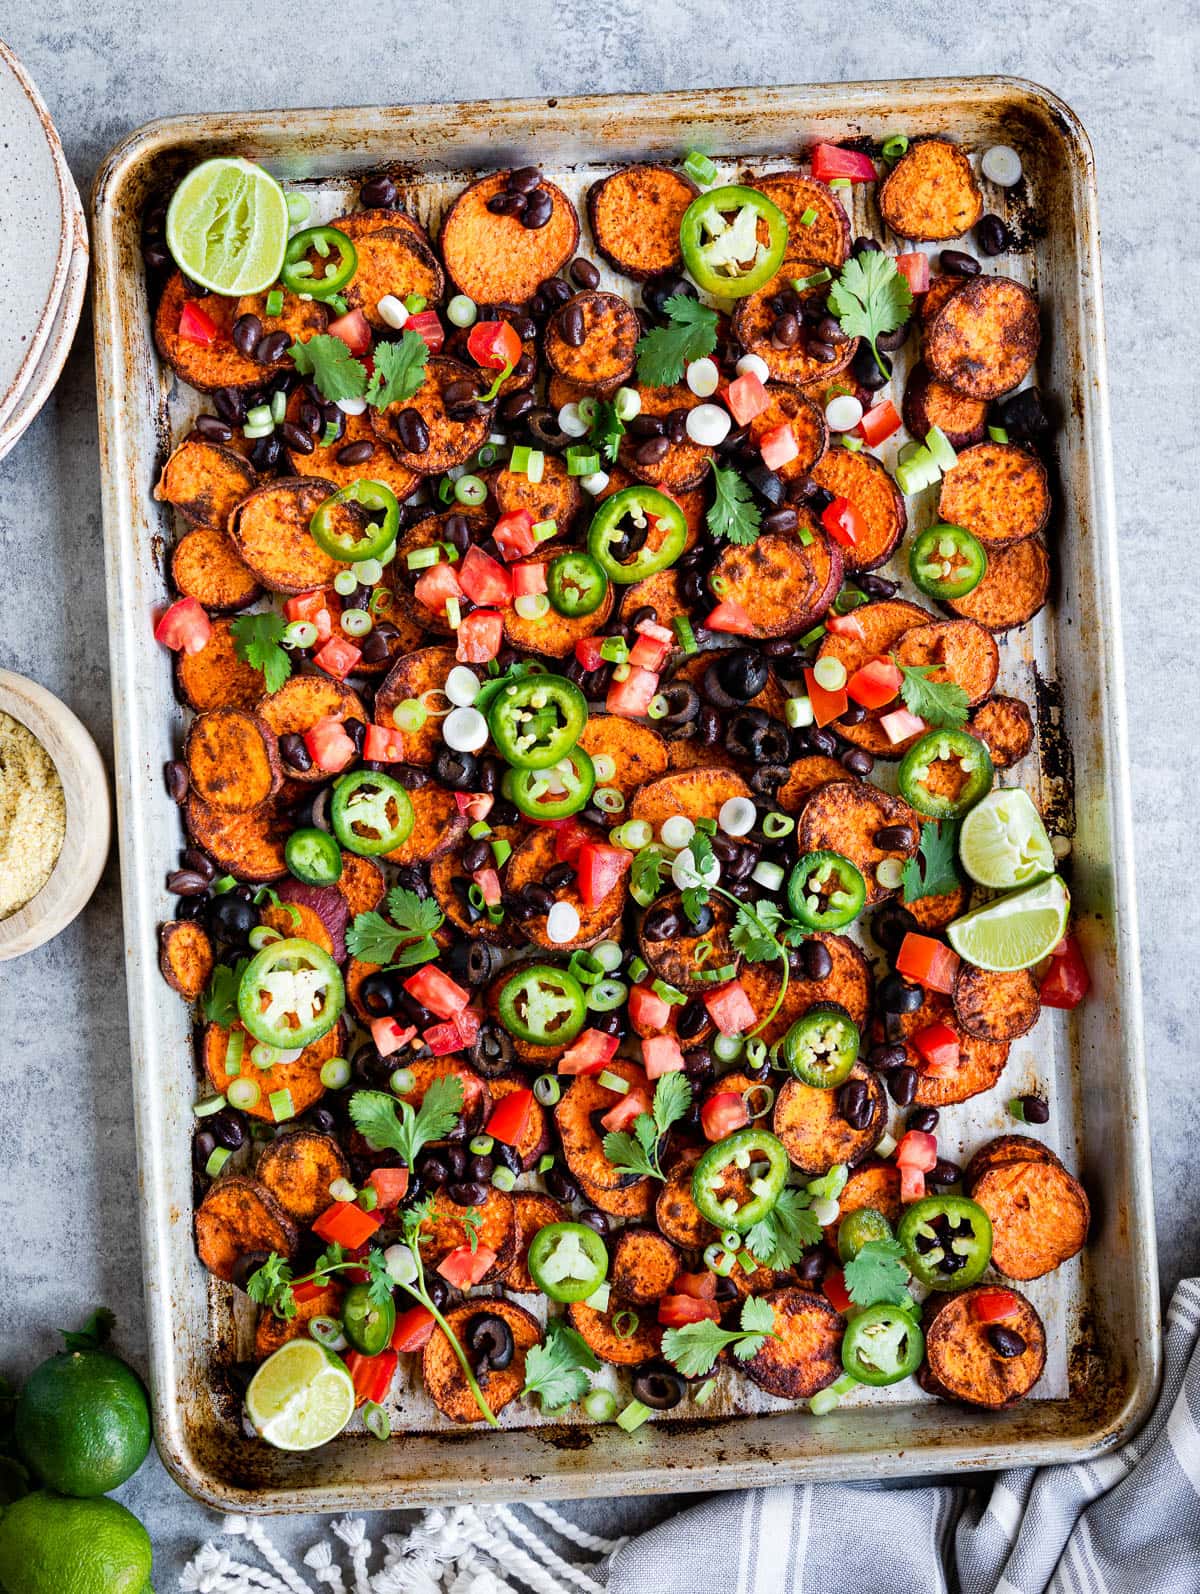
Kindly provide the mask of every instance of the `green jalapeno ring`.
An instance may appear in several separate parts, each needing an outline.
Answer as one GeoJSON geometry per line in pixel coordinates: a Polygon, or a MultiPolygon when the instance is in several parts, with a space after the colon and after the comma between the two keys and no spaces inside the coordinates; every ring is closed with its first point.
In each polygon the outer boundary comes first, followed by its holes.
{"type": "Polygon", "coordinates": [[[319,225],[296,233],[288,242],[279,279],[289,291],[322,301],[340,292],[355,277],[358,261],[357,250],[352,240],[343,232],[331,226],[319,225]],[[333,248],[339,252],[339,265],[332,270],[327,264],[324,274],[319,276],[306,257],[312,251],[326,259],[333,248]]]}
{"type": "Polygon", "coordinates": [[[976,1282],[987,1268],[992,1252],[992,1225],[985,1210],[965,1196],[926,1196],[905,1209],[897,1230],[897,1238],[905,1249],[905,1260],[915,1279],[928,1288],[945,1292],[956,1292],[976,1282]],[[962,1267],[951,1273],[940,1268],[947,1243],[956,1257],[965,1257],[962,1267]],[[917,1248],[917,1238],[935,1242],[924,1250],[917,1248]],[[933,1225],[943,1219],[947,1220],[941,1231],[933,1225]]]}
{"type": "Polygon", "coordinates": [[[841,1084],[850,1074],[858,1055],[861,1038],[859,1030],[844,1009],[834,1004],[816,1004],[797,1020],[784,1035],[781,1049],[784,1061],[792,1074],[804,1084],[818,1088],[831,1089],[841,1084]]]}
{"type": "Polygon", "coordinates": [[[786,1182],[790,1165],[786,1149],[774,1135],[758,1128],[743,1128],[712,1146],[701,1156],[693,1172],[692,1197],[701,1214],[718,1228],[744,1233],[765,1216],[775,1204],[786,1182]],[[753,1197],[739,1207],[730,1199],[718,1199],[716,1192],[729,1165],[747,1169],[755,1159],[766,1159],[767,1171],[752,1182],[753,1197]]]}
{"type": "Polygon", "coordinates": [[[533,963],[522,968],[507,981],[500,991],[497,1007],[498,1016],[505,1029],[518,1040],[537,1045],[565,1045],[575,1039],[585,1025],[587,1010],[585,990],[569,971],[550,964],[533,963]]]}
{"type": "Polygon", "coordinates": [[[388,1297],[380,1303],[370,1298],[370,1286],[361,1283],[351,1285],[346,1292],[341,1308],[343,1331],[351,1346],[363,1355],[372,1356],[379,1354],[388,1347],[395,1327],[396,1313],[393,1299],[388,1297]]]}
{"type": "Polygon", "coordinates": [[[294,937],[272,942],[252,958],[243,973],[238,990],[238,1013],[245,1028],[255,1040],[282,1050],[302,1048],[323,1037],[336,1024],[345,1006],[345,989],[339,966],[323,949],[303,938],[294,937]],[[288,1001],[306,999],[310,1010],[305,1020],[297,1008],[287,1006],[288,1001]],[[288,1025],[284,1019],[292,1015],[302,1021],[288,1025]]]}
{"type": "Polygon", "coordinates": [[[806,928],[814,930],[839,930],[850,924],[863,909],[866,899],[866,882],[854,863],[835,851],[826,849],[806,854],[799,859],[789,878],[787,889],[788,901],[795,919],[806,928]]]}
{"type": "Polygon", "coordinates": [[[609,1258],[605,1242],[596,1231],[581,1223],[565,1221],[545,1226],[537,1231],[529,1245],[527,1256],[528,1270],[535,1283],[551,1300],[570,1303],[585,1300],[597,1290],[607,1277],[609,1258]]]}
{"type": "Polygon", "coordinates": [[[915,540],[910,549],[909,566],[911,578],[920,591],[938,600],[953,600],[965,596],[978,586],[988,568],[987,554],[982,544],[967,529],[947,523],[938,523],[926,529],[915,540]]]}
{"type": "Polygon", "coordinates": [[[838,1225],[837,1244],[839,1259],[844,1263],[852,1260],[867,1243],[894,1239],[894,1232],[891,1224],[883,1213],[872,1207],[863,1207],[854,1210],[843,1217],[838,1225]]]}
{"type": "Polygon", "coordinates": [[[595,612],[603,602],[609,586],[608,574],[595,558],[581,550],[570,550],[559,555],[551,561],[547,571],[547,591],[550,603],[556,612],[569,618],[582,618],[595,612]]]}
{"type": "Polygon", "coordinates": [[[785,215],[767,196],[752,187],[729,184],[700,195],[689,206],[680,222],[680,245],[686,268],[701,289],[725,299],[746,297],[767,283],[779,270],[786,255],[789,229],[785,215]],[[745,257],[736,252],[753,244],[754,262],[745,270],[737,269],[745,257]],[[769,238],[764,246],[757,236],[759,221],[765,222],[769,238]],[[725,213],[738,211],[737,219],[732,223],[724,222],[725,213]],[[748,210],[754,218],[753,227],[743,218],[748,210]],[[720,268],[729,264],[735,268],[734,274],[728,274],[720,268]]]}
{"type": "Polygon", "coordinates": [[[516,769],[544,769],[556,763],[575,747],[588,716],[587,701],[582,691],[566,678],[550,674],[537,674],[507,683],[490,702],[487,711],[489,731],[501,755],[516,769]]]}
{"type": "Polygon", "coordinates": [[[906,753],[900,763],[897,776],[897,788],[901,796],[921,814],[937,819],[956,818],[966,813],[990,791],[994,782],[994,768],[988,749],[982,741],[959,729],[943,728],[925,733],[906,753]],[[933,792],[927,785],[930,768],[935,762],[956,760],[966,779],[957,796],[952,798],[933,792]]]}
{"type": "Polygon", "coordinates": [[[924,1334],[916,1320],[901,1307],[881,1302],[865,1309],[849,1322],[842,1344],[842,1358],[845,1371],[862,1383],[879,1387],[898,1383],[916,1371],[924,1357],[924,1334]]]}
{"type": "Polygon", "coordinates": [[[318,507],[309,523],[310,533],[319,547],[332,558],[352,563],[383,556],[395,541],[399,527],[399,502],[387,484],[361,477],[327,497],[318,507]],[[367,522],[360,536],[354,535],[351,529],[335,529],[333,522],[336,509],[344,504],[350,504],[383,518],[367,522]]]}
{"type": "Polygon", "coordinates": [[[685,550],[688,532],[686,518],[678,504],[667,495],[646,485],[638,484],[614,493],[601,504],[590,524],[588,535],[588,553],[613,582],[620,585],[632,584],[671,566],[685,550]],[[628,514],[639,528],[649,516],[666,527],[666,534],[656,549],[644,544],[629,562],[620,562],[611,549],[624,535],[620,522],[628,514]]]}
{"type": "Polygon", "coordinates": [[[380,772],[360,769],[343,778],[334,788],[329,810],[329,818],[338,841],[344,849],[361,856],[376,856],[390,852],[401,845],[411,833],[415,822],[415,812],[408,791],[392,777],[380,772]]]}
{"type": "Polygon", "coordinates": [[[343,857],[337,840],[327,832],[315,827],[301,827],[290,834],[285,845],[285,860],[289,870],[296,879],[309,885],[324,886],[336,884],[343,872],[343,857]]]}
{"type": "Polygon", "coordinates": [[[593,761],[584,749],[576,745],[555,765],[540,769],[521,768],[514,770],[510,788],[512,802],[525,816],[537,819],[554,819],[566,817],[582,809],[587,803],[595,787],[596,777],[593,761]],[[565,790],[561,795],[546,795],[550,792],[549,775],[555,775],[565,790]]]}

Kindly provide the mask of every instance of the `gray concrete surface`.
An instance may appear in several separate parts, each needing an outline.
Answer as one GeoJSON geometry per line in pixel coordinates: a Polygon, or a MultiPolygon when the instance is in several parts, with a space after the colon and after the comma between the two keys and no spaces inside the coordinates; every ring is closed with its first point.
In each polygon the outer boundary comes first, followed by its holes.
{"type": "MultiPolygon", "coordinates": [[[[132,127],[169,112],[975,73],[1014,73],[1048,84],[1076,108],[1094,140],[1100,177],[1148,1042],[1163,1286],[1200,1269],[1194,1151],[1200,1132],[1191,1047],[1200,917],[1196,823],[1186,795],[1195,777],[1194,471],[1197,199],[1197,3],[1150,8],[1040,0],[962,7],[939,0],[861,0],[852,7],[806,8],[744,0],[446,2],[417,12],[347,0],[335,8],[178,4],[178,0],[70,0],[65,4],[5,8],[0,31],[33,73],[53,113],[83,192],[105,150],[132,127]]],[[[136,1362],[144,1348],[118,891],[112,866],[86,914],[56,942],[0,975],[0,1367],[19,1376],[52,1348],[52,1330],[105,1301],[121,1314],[121,1340],[136,1362]]],[[[67,700],[111,754],[91,332],[86,320],[55,398],[0,471],[0,664],[34,676],[67,700]]],[[[176,1586],[179,1568],[214,1523],[151,1462],[123,1494],[152,1532],[160,1594],[176,1586]]],[[[632,1525],[653,1503],[590,1503],[591,1521],[632,1525]]],[[[306,1545],[320,1527],[314,1518],[284,1525],[280,1540],[306,1545]]]]}

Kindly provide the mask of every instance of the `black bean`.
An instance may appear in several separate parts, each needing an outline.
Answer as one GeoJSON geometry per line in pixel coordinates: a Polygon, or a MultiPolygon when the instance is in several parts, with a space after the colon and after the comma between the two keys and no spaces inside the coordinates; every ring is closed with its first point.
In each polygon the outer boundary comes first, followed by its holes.
{"type": "Polygon", "coordinates": [[[460,1206],[481,1205],[487,1199],[488,1187],[482,1183],[460,1180],[448,1185],[446,1193],[451,1201],[460,1206]]]}
{"type": "Polygon", "coordinates": [[[988,213],[982,217],[976,227],[975,236],[982,253],[990,258],[1003,253],[1010,247],[1011,237],[1008,227],[1001,217],[993,213],[988,213]]]}
{"type": "Polygon", "coordinates": [[[890,1073],[904,1065],[907,1057],[907,1050],[903,1044],[875,1045],[869,1051],[867,1057],[868,1066],[877,1072],[890,1073]]]}
{"type": "Polygon", "coordinates": [[[798,341],[800,336],[800,320],[794,313],[786,312],[776,317],[771,330],[772,341],[781,348],[793,347],[798,341]]]}
{"type": "Polygon", "coordinates": [[[823,341],[810,339],[807,345],[807,354],[820,363],[830,363],[837,357],[835,347],[823,341]]]}
{"type": "Polygon", "coordinates": [[[446,1163],[441,1157],[435,1154],[431,1154],[424,1158],[420,1165],[419,1172],[423,1183],[430,1189],[439,1189],[448,1181],[450,1173],[446,1163]]]}
{"type": "Polygon", "coordinates": [[[563,339],[570,347],[579,348],[585,343],[586,331],[583,308],[577,301],[567,304],[558,315],[557,322],[560,333],[563,339]]]}
{"type": "Polygon", "coordinates": [[[305,430],[298,425],[290,422],[284,422],[279,429],[281,437],[291,452],[304,455],[311,454],[314,450],[315,445],[313,437],[305,430]]]}
{"type": "Polygon", "coordinates": [[[530,195],[526,206],[521,216],[522,225],[531,230],[537,230],[547,225],[553,215],[553,198],[545,189],[535,189],[530,195]]]}
{"type": "Polygon", "coordinates": [[[947,1188],[958,1182],[961,1178],[961,1170],[957,1164],[948,1159],[938,1158],[934,1168],[926,1175],[928,1183],[935,1188],[947,1188]]]}
{"type": "Polygon", "coordinates": [[[1040,1096],[1033,1094],[1025,1094],[1020,1099],[1026,1123],[1041,1125],[1048,1122],[1050,1117],[1049,1104],[1040,1096]]]}
{"type": "Polygon", "coordinates": [[[854,1128],[863,1129],[869,1124],[871,1113],[871,1104],[866,1081],[859,1079],[851,1079],[839,1088],[837,1100],[839,1112],[842,1118],[854,1128]]]}
{"type": "Polygon", "coordinates": [[[532,165],[528,165],[513,170],[509,173],[506,186],[510,192],[527,194],[537,189],[541,180],[541,173],[539,167],[532,165]]]}
{"type": "Polygon", "coordinates": [[[250,455],[250,463],[259,474],[265,474],[273,470],[282,456],[282,444],[280,438],[273,433],[256,440],[250,455]]]}
{"type": "Polygon", "coordinates": [[[972,256],[962,251],[951,249],[944,249],[940,252],[939,261],[942,272],[950,275],[964,277],[978,275],[981,270],[980,263],[972,256]]]}
{"type": "Polygon", "coordinates": [[[539,291],[542,295],[549,310],[554,310],[567,302],[572,296],[572,291],[569,285],[562,279],[558,277],[552,277],[544,281],[540,286],[539,291]]]}
{"type": "Polygon", "coordinates": [[[442,399],[445,406],[448,410],[474,400],[477,394],[474,382],[468,379],[455,379],[446,384],[442,391],[442,399]]]}
{"type": "Polygon", "coordinates": [[[628,429],[631,435],[641,438],[662,437],[666,432],[666,423],[662,417],[648,414],[639,414],[630,420],[628,424],[628,429]]]}
{"type": "Polygon", "coordinates": [[[199,1129],[193,1137],[193,1159],[195,1167],[201,1174],[205,1171],[207,1163],[213,1152],[217,1147],[216,1137],[207,1129],[199,1129]]]}
{"type": "Polygon", "coordinates": [[[899,974],[891,973],[880,982],[877,992],[878,1000],[883,1011],[899,1014],[916,1012],[922,1006],[923,994],[920,986],[905,981],[899,974]]]}
{"type": "Polygon", "coordinates": [[[845,335],[838,320],[834,316],[826,315],[815,326],[816,336],[821,340],[828,343],[835,344],[845,339],[845,335]]]}
{"type": "Polygon", "coordinates": [[[143,245],[143,259],[148,270],[152,272],[161,272],[170,266],[172,258],[166,244],[160,239],[155,239],[147,242],[143,245]]]}
{"type": "Polygon", "coordinates": [[[646,466],[658,463],[665,457],[670,447],[670,442],[666,437],[658,436],[648,439],[640,445],[635,452],[635,460],[639,465],[646,466]]]}
{"type": "Polygon", "coordinates": [[[940,1116],[938,1110],[934,1108],[919,1108],[910,1113],[906,1121],[906,1127],[909,1130],[933,1135],[938,1125],[940,1116]]]}
{"type": "Polygon", "coordinates": [[[488,199],[486,208],[490,213],[502,215],[517,215],[524,211],[528,202],[525,194],[502,191],[488,199]]]}
{"type": "Polygon", "coordinates": [[[175,918],[182,921],[199,920],[204,918],[208,909],[208,899],[204,897],[189,897],[180,899],[176,906],[175,913],[175,918]]]}
{"type": "Polygon", "coordinates": [[[860,724],[865,720],[867,712],[863,705],[852,701],[848,704],[847,709],[837,718],[840,725],[853,726],[860,724]]]}
{"type": "Polygon", "coordinates": [[[398,192],[395,184],[389,176],[383,174],[369,179],[360,188],[360,204],[367,209],[379,208],[388,209],[392,208],[397,204],[398,192]]]}
{"type": "Polygon", "coordinates": [[[693,1039],[705,1030],[708,1020],[707,1010],[698,998],[690,998],[678,1011],[676,1017],[676,1032],[681,1040],[693,1039]]]}
{"type": "Polygon", "coordinates": [[[189,774],[186,764],[178,760],[171,760],[164,767],[164,773],[167,790],[172,801],[180,805],[186,798],[189,785],[189,774]]]}
{"type": "Polygon", "coordinates": [[[430,446],[430,438],[427,424],[419,411],[411,407],[407,407],[394,420],[393,425],[402,446],[406,452],[417,455],[424,454],[430,446]]]}
{"type": "Polygon", "coordinates": [[[667,418],[667,435],[671,443],[676,446],[682,445],[687,437],[686,425],[687,421],[687,410],[678,409],[670,412],[667,418]]]}
{"type": "Polygon", "coordinates": [[[812,751],[830,757],[836,756],[837,748],[837,740],[831,732],[823,728],[813,727],[808,730],[808,739],[812,751]]]}
{"type": "Polygon", "coordinates": [[[491,850],[486,840],[481,839],[470,843],[463,851],[461,855],[461,865],[466,873],[473,874],[478,870],[489,865],[492,858],[491,850]]]}
{"type": "Polygon", "coordinates": [[[893,825],[883,827],[874,833],[875,846],[884,851],[907,850],[916,845],[916,836],[912,828],[906,825],[893,825]]]}
{"type": "Polygon", "coordinates": [[[535,404],[534,395],[527,390],[508,395],[501,403],[498,412],[501,419],[509,423],[514,423],[525,417],[534,409],[535,404]]]}
{"type": "Polygon", "coordinates": [[[459,512],[455,512],[446,517],[443,528],[443,539],[448,542],[461,553],[465,553],[471,543],[471,524],[465,515],[459,512]]]}
{"type": "Polygon", "coordinates": [[[871,754],[860,748],[849,748],[841,756],[841,762],[847,771],[861,778],[871,773],[874,765],[874,760],[871,754]]]}
{"type": "Polygon", "coordinates": [[[587,1208],[578,1215],[578,1221],[586,1226],[603,1238],[607,1237],[610,1231],[610,1227],[608,1219],[604,1213],[594,1208],[587,1208]]]}
{"type": "Polygon", "coordinates": [[[803,942],[800,951],[805,977],[810,980],[821,981],[829,977],[832,971],[833,963],[829,949],[817,938],[809,938],[803,942]]]}
{"type": "Polygon", "coordinates": [[[557,891],[563,889],[575,879],[575,868],[567,862],[554,864],[543,876],[543,882],[549,891],[557,891]]]}
{"type": "Polygon", "coordinates": [[[911,318],[900,327],[890,332],[879,334],[876,339],[876,344],[882,352],[894,353],[904,346],[912,323],[911,318]]]}
{"type": "Polygon", "coordinates": [[[278,744],[281,758],[294,769],[305,772],[312,768],[313,758],[303,738],[299,733],[291,732],[280,737],[278,744]]]}
{"type": "Polygon", "coordinates": [[[469,1161],[467,1170],[469,1179],[480,1182],[490,1180],[493,1170],[493,1160],[490,1156],[476,1155],[469,1161]]]}
{"type": "Polygon", "coordinates": [[[597,267],[589,261],[581,257],[577,257],[571,264],[569,270],[571,276],[581,289],[594,290],[598,288],[601,278],[597,267]]]}
{"type": "Polygon", "coordinates": [[[544,1179],[548,1192],[556,1199],[566,1205],[579,1200],[579,1187],[570,1176],[555,1166],[546,1172],[544,1179]]]}
{"type": "Polygon", "coordinates": [[[762,517],[761,526],[762,531],[771,534],[776,534],[794,531],[798,523],[798,516],[796,510],[790,507],[783,507],[773,511],[762,517]]]}
{"type": "Polygon", "coordinates": [[[253,358],[264,334],[263,322],[256,314],[248,313],[239,317],[233,324],[231,335],[235,347],[245,356],[253,358]]]}
{"type": "Polygon", "coordinates": [[[254,352],[254,359],[261,365],[275,364],[284,357],[291,342],[291,336],[282,329],[268,334],[259,341],[254,352]]]}
{"type": "Polygon", "coordinates": [[[1051,430],[1051,420],[1045,409],[1039,388],[1031,387],[1009,396],[997,404],[998,422],[1014,440],[1034,442],[1051,430]]]}
{"type": "Polygon", "coordinates": [[[693,567],[684,571],[680,581],[680,593],[684,603],[690,608],[695,608],[705,603],[708,593],[705,576],[701,571],[693,567]]]}
{"type": "Polygon", "coordinates": [[[203,414],[196,418],[193,429],[205,440],[221,444],[227,443],[233,438],[233,429],[228,424],[214,416],[203,414]]]}
{"type": "Polygon", "coordinates": [[[827,1270],[828,1260],[824,1252],[818,1248],[802,1257],[796,1267],[797,1277],[803,1282],[811,1284],[819,1283],[823,1278],[827,1270]]]}
{"type": "Polygon", "coordinates": [[[1026,1341],[1020,1334],[999,1324],[992,1324],[988,1330],[988,1340],[994,1350],[1003,1358],[1010,1359],[1020,1355],[1026,1350],[1026,1341]]]}
{"type": "Polygon", "coordinates": [[[369,439],[362,439],[345,445],[339,449],[335,455],[336,464],[347,466],[351,466],[363,463],[372,458],[375,451],[375,443],[369,439]]]}
{"type": "Polygon", "coordinates": [[[176,870],[169,874],[166,881],[167,889],[171,894],[183,897],[200,896],[206,892],[209,882],[202,874],[195,870],[176,870]]]}
{"type": "Polygon", "coordinates": [[[545,886],[537,883],[532,883],[523,887],[522,900],[527,915],[532,917],[548,914],[555,902],[553,892],[545,886]]]}
{"type": "Polygon", "coordinates": [[[678,939],[682,932],[680,917],[673,907],[667,904],[660,904],[648,910],[643,921],[643,934],[648,941],[661,941],[678,939]]]}
{"type": "Polygon", "coordinates": [[[892,1072],[888,1077],[888,1090],[898,1106],[908,1106],[914,1099],[918,1083],[918,1077],[915,1068],[904,1066],[892,1072]]]}
{"type": "Polygon", "coordinates": [[[899,586],[896,582],[872,573],[859,573],[856,577],[856,583],[867,596],[877,599],[889,599],[895,596],[899,586]]]}
{"type": "Polygon", "coordinates": [[[589,1015],[589,1026],[605,1034],[616,1036],[622,1036],[625,1032],[627,1025],[624,1010],[618,1009],[589,1015]]]}
{"type": "Polygon", "coordinates": [[[216,871],[212,862],[205,853],[194,847],[188,847],[182,854],[183,861],[186,867],[198,873],[207,881],[212,881],[215,877],[216,871]]]}
{"type": "Polygon", "coordinates": [[[852,247],[852,253],[857,256],[867,253],[880,251],[882,246],[875,238],[866,236],[859,236],[854,239],[852,247]]]}

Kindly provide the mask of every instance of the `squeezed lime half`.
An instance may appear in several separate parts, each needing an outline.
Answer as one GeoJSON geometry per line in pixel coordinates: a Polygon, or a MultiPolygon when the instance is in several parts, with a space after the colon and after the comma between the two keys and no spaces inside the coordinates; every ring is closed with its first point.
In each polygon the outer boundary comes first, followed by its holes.
{"type": "Polygon", "coordinates": [[[1027,792],[1023,788],[993,789],[970,810],[962,822],[959,837],[960,859],[970,878],[982,885],[999,890],[1007,890],[1026,885],[1054,872],[1055,860],[1051,844],[1038,810],[1027,792]]]}
{"type": "Polygon", "coordinates": [[[948,925],[947,935],[951,945],[965,961],[985,970],[1003,972],[1026,969],[1046,957],[1066,933],[1070,907],[1069,892],[1059,876],[1053,875],[975,909],[948,925]]]}
{"type": "Polygon", "coordinates": [[[355,1409],[355,1391],[349,1372],[339,1357],[306,1337],[287,1342],[260,1366],[246,1392],[247,1415],[260,1436],[268,1443],[285,1451],[311,1450],[333,1439],[347,1425],[355,1409]]]}
{"type": "Polygon", "coordinates": [[[289,225],[287,199],[281,187],[260,165],[238,158],[220,157],[203,162],[183,178],[169,203],[166,220],[166,243],[179,268],[195,282],[221,295],[236,296],[266,291],[276,282],[283,264],[289,225]]]}

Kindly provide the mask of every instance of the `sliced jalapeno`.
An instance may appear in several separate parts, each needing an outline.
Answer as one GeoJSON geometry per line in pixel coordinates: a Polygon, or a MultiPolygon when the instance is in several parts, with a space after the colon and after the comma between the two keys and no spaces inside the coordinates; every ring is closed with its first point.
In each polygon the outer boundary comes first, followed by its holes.
{"type": "Polygon", "coordinates": [[[411,833],[415,820],[413,805],[407,790],[387,774],[361,769],[343,778],[335,787],[330,805],[330,820],[339,843],[349,851],[362,856],[373,856],[388,853],[401,845],[411,833]]]}
{"type": "Polygon", "coordinates": [[[897,787],[901,796],[920,813],[936,819],[960,817],[981,800],[993,786],[994,771],[990,754],[982,741],[961,730],[946,728],[925,733],[904,755],[898,770],[897,787]]]}
{"type": "Polygon", "coordinates": [[[529,1246],[527,1260],[528,1270],[535,1283],[550,1299],[561,1302],[579,1302],[594,1294],[607,1275],[609,1259],[604,1241],[594,1230],[581,1223],[561,1222],[545,1226],[535,1234],[529,1246]]]}
{"type": "Polygon", "coordinates": [[[789,228],[783,212],[762,192],[747,186],[727,185],[698,196],[689,206],[680,223],[680,244],[686,268],[701,289],[723,299],[746,297],[768,282],[780,268],[786,254],[789,228]]]}
{"type": "Polygon", "coordinates": [[[506,683],[491,701],[486,715],[492,738],[503,757],[517,769],[543,769],[556,763],[573,749],[587,720],[587,701],[581,690],[565,678],[547,674],[540,674],[506,683]]]}
{"type": "Polygon", "coordinates": [[[379,1354],[388,1347],[395,1327],[396,1315],[394,1303],[390,1296],[381,1302],[371,1300],[369,1285],[353,1284],[347,1291],[342,1304],[343,1331],[352,1347],[363,1355],[372,1356],[379,1354]]]}
{"type": "Polygon", "coordinates": [[[569,618],[584,617],[594,612],[603,602],[610,583],[606,572],[592,556],[578,549],[561,554],[551,561],[547,573],[547,590],[550,603],[557,612],[569,618]]]}
{"type": "Polygon", "coordinates": [[[910,548],[909,567],[914,584],[925,594],[939,600],[952,600],[965,596],[977,587],[987,570],[987,555],[982,545],[967,529],[945,523],[930,526],[918,536],[910,548]]]}
{"type": "Polygon", "coordinates": [[[783,1039],[782,1055],[791,1073],[804,1084],[819,1088],[831,1089],[841,1084],[850,1074],[859,1053],[860,1031],[843,1009],[832,1005],[819,1005],[813,1007],[792,1025],[783,1039]]]}
{"type": "Polygon", "coordinates": [[[522,969],[506,982],[499,995],[498,1016],[505,1029],[518,1040],[537,1045],[566,1045],[576,1037],[583,1028],[587,1010],[586,997],[582,986],[568,971],[551,965],[533,964],[522,969]]]}
{"type": "Polygon", "coordinates": [[[865,1244],[872,1242],[892,1240],[894,1236],[892,1227],[885,1215],[876,1209],[865,1206],[846,1214],[839,1223],[837,1237],[838,1254],[841,1262],[848,1262],[856,1256],[865,1244]]]}
{"type": "Polygon", "coordinates": [[[287,244],[280,280],[289,291],[323,301],[339,292],[350,283],[356,273],[358,260],[356,247],[347,235],[334,227],[323,225],[302,230],[294,235],[287,244]],[[315,264],[307,257],[315,253],[323,264],[315,264]],[[329,258],[335,250],[338,256],[337,265],[333,264],[329,258]]]}
{"type": "Polygon", "coordinates": [[[341,561],[354,562],[383,556],[395,542],[399,526],[399,502],[387,484],[363,478],[357,479],[324,500],[312,516],[309,528],[315,542],[330,557],[341,561]],[[362,515],[343,509],[347,504],[374,517],[365,521],[362,515]]]}
{"type": "Polygon", "coordinates": [[[866,884],[860,871],[850,860],[830,849],[805,854],[793,868],[787,887],[788,900],[794,917],[804,928],[827,931],[839,930],[850,924],[862,910],[866,899],[866,884]]]}
{"type": "Polygon", "coordinates": [[[339,1019],[345,1004],[344,984],[337,964],[324,950],[306,939],[295,937],[273,942],[253,957],[243,973],[238,992],[238,1012],[246,1031],[265,1045],[285,1050],[306,1046],[324,1036],[339,1019]]]}
{"type": "Polygon", "coordinates": [[[687,521],[678,504],[665,494],[645,485],[636,485],[617,492],[604,501],[593,518],[588,532],[588,552],[612,581],[622,585],[637,582],[672,565],[684,551],[687,539],[687,521]]]}
{"type": "Polygon", "coordinates": [[[905,1249],[905,1259],[916,1281],[929,1288],[941,1291],[957,1291],[975,1283],[987,1268],[992,1250],[992,1226],[985,1209],[966,1197],[946,1195],[925,1197],[906,1208],[898,1226],[897,1237],[905,1249]]]}
{"type": "Polygon", "coordinates": [[[866,1309],[853,1318],[847,1328],[842,1345],[842,1358],[845,1371],[860,1382],[875,1386],[885,1386],[899,1382],[916,1371],[924,1355],[924,1335],[913,1315],[896,1305],[878,1304],[866,1309]]]}
{"type": "Polygon", "coordinates": [[[787,1179],[789,1161],[786,1149],[776,1137],[765,1130],[747,1128],[736,1132],[711,1147],[699,1160],[693,1173],[692,1193],[695,1204],[705,1218],[719,1228],[745,1233],[774,1207],[787,1179]],[[739,1202],[737,1188],[742,1183],[748,1184],[750,1199],[739,1202]],[[766,1167],[762,1173],[750,1174],[753,1163],[765,1161],[766,1167]]]}
{"type": "Polygon", "coordinates": [[[296,879],[304,883],[317,886],[333,885],[340,879],[343,871],[343,857],[337,841],[327,832],[315,827],[303,827],[291,833],[285,845],[285,859],[288,869],[296,879]]]}
{"type": "Polygon", "coordinates": [[[590,798],[596,783],[595,769],[592,759],[581,747],[576,746],[554,765],[539,769],[515,769],[511,783],[511,800],[521,812],[531,818],[554,819],[566,817],[583,808],[590,798]]]}

